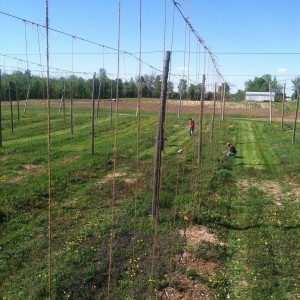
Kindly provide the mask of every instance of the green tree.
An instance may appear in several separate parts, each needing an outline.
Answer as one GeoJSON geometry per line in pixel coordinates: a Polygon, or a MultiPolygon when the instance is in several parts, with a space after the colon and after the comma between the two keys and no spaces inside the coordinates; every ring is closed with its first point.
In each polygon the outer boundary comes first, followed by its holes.
{"type": "MultiPolygon", "coordinates": [[[[230,86],[226,81],[225,83],[225,96],[228,96],[230,93],[230,86]]],[[[218,91],[221,95],[223,93],[224,85],[224,83],[218,87],[218,91]]]]}
{"type": "Polygon", "coordinates": [[[276,93],[274,94],[281,94],[283,90],[283,85],[278,82],[276,76],[274,76],[273,80],[271,79],[270,83],[271,91],[274,92],[276,93]]]}
{"type": "Polygon", "coordinates": [[[168,98],[171,99],[178,99],[178,93],[174,91],[174,83],[172,81],[168,81],[168,98]]]}
{"type": "Polygon", "coordinates": [[[210,91],[208,91],[205,96],[205,100],[212,101],[214,96],[214,93],[210,91]]]}
{"type": "Polygon", "coordinates": [[[245,99],[245,91],[239,89],[235,94],[231,94],[231,100],[234,101],[244,101],[245,99]]]}
{"type": "Polygon", "coordinates": [[[180,79],[178,86],[178,92],[181,97],[181,99],[186,99],[187,97],[187,91],[188,89],[187,84],[187,80],[185,79],[180,79]]]}
{"type": "Polygon", "coordinates": [[[99,73],[99,78],[98,78],[100,82],[101,88],[100,95],[101,99],[109,99],[111,96],[111,81],[107,76],[106,69],[102,68],[100,68],[99,73]]]}
{"type": "Polygon", "coordinates": [[[283,85],[279,84],[276,78],[276,75],[272,80],[272,76],[270,74],[266,74],[261,77],[255,77],[254,80],[249,80],[245,82],[245,89],[246,91],[257,92],[267,92],[269,91],[269,87],[271,87],[271,91],[276,93],[277,94],[282,93],[283,85]]]}
{"type": "Polygon", "coordinates": [[[161,94],[161,87],[162,83],[161,81],[161,77],[162,76],[158,75],[155,77],[154,84],[153,93],[153,97],[158,98],[160,98],[161,94]]]}
{"type": "Polygon", "coordinates": [[[292,98],[292,99],[296,99],[297,97],[298,90],[298,86],[300,83],[300,76],[297,77],[292,80],[293,88],[292,88],[294,92],[293,91],[292,98]]]}
{"type": "Polygon", "coordinates": [[[192,84],[190,84],[190,86],[188,88],[188,99],[192,100],[196,100],[196,97],[197,89],[196,85],[192,84]]]}

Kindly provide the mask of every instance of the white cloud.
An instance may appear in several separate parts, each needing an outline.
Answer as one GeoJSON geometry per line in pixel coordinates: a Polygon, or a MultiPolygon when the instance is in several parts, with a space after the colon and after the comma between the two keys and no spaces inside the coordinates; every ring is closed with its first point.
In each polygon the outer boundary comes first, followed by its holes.
{"type": "Polygon", "coordinates": [[[288,70],[285,68],[279,68],[277,71],[277,73],[284,73],[288,70]]]}
{"type": "Polygon", "coordinates": [[[176,70],[181,71],[185,70],[186,72],[188,69],[189,68],[182,66],[178,66],[180,67],[176,67],[176,70]]]}

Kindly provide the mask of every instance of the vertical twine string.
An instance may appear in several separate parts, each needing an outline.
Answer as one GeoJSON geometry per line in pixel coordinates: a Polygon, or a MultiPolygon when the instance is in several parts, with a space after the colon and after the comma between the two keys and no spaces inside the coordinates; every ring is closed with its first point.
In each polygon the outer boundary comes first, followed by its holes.
{"type": "MultiPolygon", "coordinates": [[[[140,194],[139,178],[140,174],[139,150],[140,138],[140,117],[141,95],[141,56],[142,48],[141,50],[142,44],[142,0],[140,0],[139,3],[140,7],[139,12],[139,64],[138,79],[139,77],[138,84],[138,91],[137,89],[138,95],[138,101],[137,116],[136,123],[137,121],[136,134],[136,193],[134,205],[133,228],[133,233],[132,256],[132,260],[134,263],[135,259],[135,249],[137,234],[137,224],[136,220],[137,212],[137,200],[140,194]]],[[[131,288],[131,292],[133,297],[134,297],[133,292],[134,282],[134,278],[132,279],[131,288]]]]}
{"type": "Polygon", "coordinates": [[[48,155],[48,298],[51,300],[52,296],[52,284],[51,286],[52,268],[51,262],[52,254],[52,230],[51,213],[52,205],[51,182],[52,173],[51,166],[51,124],[50,103],[49,80],[49,28],[48,5],[48,0],[46,0],[46,49],[47,71],[47,104],[48,126],[48,155]]]}
{"type": "Polygon", "coordinates": [[[41,70],[42,84],[42,88],[43,100],[45,100],[44,82],[43,77],[43,69],[42,62],[41,53],[40,40],[39,25],[36,25],[38,38],[39,55],[39,58],[41,70]]]}
{"type": "MultiPolygon", "coordinates": [[[[173,10],[172,25],[171,42],[171,47],[170,45],[171,51],[170,49],[171,53],[171,60],[170,60],[172,63],[172,53],[173,49],[174,35],[174,26],[175,10],[175,5],[173,5],[173,10]]],[[[170,65],[169,73],[168,86],[168,92],[167,94],[169,99],[170,94],[169,87],[170,87],[169,84],[171,76],[172,64],[171,62],[170,65]]]]}
{"type": "Polygon", "coordinates": [[[181,124],[181,119],[182,103],[182,97],[184,96],[183,94],[183,90],[185,77],[185,73],[186,57],[186,39],[187,29],[187,25],[186,23],[185,34],[185,38],[184,55],[184,60],[183,73],[182,77],[183,77],[181,84],[180,97],[179,110],[178,115],[180,126],[181,124]]]}
{"type": "Polygon", "coordinates": [[[166,5],[167,7],[166,2],[166,0],[164,0],[164,54],[166,50],[165,48],[166,44],[166,28],[167,18],[166,5]]]}
{"type": "Polygon", "coordinates": [[[114,222],[114,215],[116,196],[116,166],[117,156],[118,124],[118,113],[119,91],[119,79],[120,57],[120,27],[121,5],[121,0],[118,0],[118,47],[117,64],[117,68],[116,91],[116,106],[115,118],[114,141],[114,152],[113,175],[113,186],[112,190],[111,213],[111,225],[110,240],[109,253],[109,257],[108,292],[108,299],[110,299],[111,295],[111,283],[112,261],[113,244],[114,222]]]}
{"type": "Polygon", "coordinates": [[[24,20],[23,19],[25,31],[25,43],[26,59],[26,64],[27,70],[29,69],[28,64],[28,55],[27,40],[27,32],[26,21],[24,20]]]}

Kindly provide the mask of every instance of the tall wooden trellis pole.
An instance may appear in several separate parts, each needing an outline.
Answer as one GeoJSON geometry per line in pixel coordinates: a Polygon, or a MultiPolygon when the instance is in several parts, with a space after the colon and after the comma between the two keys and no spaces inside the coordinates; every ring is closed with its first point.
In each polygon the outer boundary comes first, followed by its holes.
{"type": "Polygon", "coordinates": [[[281,130],[283,130],[284,126],[284,114],[285,106],[284,108],[285,104],[285,95],[286,83],[284,83],[283,93],[282,104],[282,115],[281,126],[281,130]]]}
{"type": "Polygon", "coordinates": [[[19,97],[19,93],[18,89],[19,91],[18,82],[17,80],[15,87],[16,87],[16,91],[17,107],[17,111],[18,121],[20,121],[20,110],[19,97]]]}
{"type": "Polygon", "coordinates": [[[199,128],[198,147],[198,160],[197,158],[198,163],[200,163],[202,158],[202,154],[203,136],[203,123],[204,111],[205,85],[205,75],[203,75],[202,83],[201,100],[200,104],[199,121],[199,128]]]}
{"type": "Polygon", "coordinates": [[[272,123],[272,96],[271,89],[271,85],[269,85],[269,123],[272,123]]]}
{"type": "Polygon", "coordinates": [[[95,134],[94,135],[95,130],[95,95],[95,78],[96,74],[94,73],[93,79],[92,96],[91,116],[91,154],[94,154],[95,134]]]}
{"type": "Polygon", "coordinates": [[[2,72],[0,68],[0,148],[2,148],[2,75],[1,71],[2,72]]]}
{"type": "Polygon", "coordinates": [[[159,209],[160,181],[160,175],[161,159],[162,143],[164,143],[164,128],[165,114],[166,104],[167,86],[168,74],[169,70],[170,56],[171,52],[167,51],[165,55],[164,65],[163,72],[163,76],[161,94],[161,105],[158,118],[158,122],[156,140],[155,154],[154,163],[153,188],[152,205],[152,213],[151,215],[153,220],[157,222],[158,221],[159,209]]]}
{"type": "Polygon", "coordinates": [[[48,118],[47,116],[48,122],[47,129],[48,135],[47,133],[48,148],[47,146],[48,154],[48,299],[51,300],[52,298],[52,172],[51,149],[51,115],[50,108],[51,110],[50,93],[49,58],[49,19],[48,0],[44,0],[46,1],[46,49],[47,71],[47,112],[48,118]]]}
{"type": "Polygon", "coordinates": [[[224,81],[222,91],[222,97],[221,112],[221,120],[224,121],[225,115],[225,106],[226,90],[226,84],[224,81]]]}
{"type": "Polygon", "coordinates": [[[118,126],[119,110],[118,106],[119,98],[119,86],[120,64],[120,42],[121,20],[121,0],[118,0],[118,42],[117,67],[116,90],[116,94],[115,117],[114,139],[113,160],[113,181],[112,186],[111,209],[111,225],[109,243],[109,264],[108,269],[107,292],[107,298],[111,300],[111,280],[112,276],[113,258],[113,245],[114,231],[115,213],[116,191],[116,174],[117,162],[118,130],[118,126]]]}
{"type": "Polygon", "coordinates": [[[74,131],[73,114],[73,82],[71,79],[70,84],[70,123],[71,135],[73,135],[74,131]]]}
{"type": "Polygon", "coordinates": [[[293,128],[292,141],[293,145],[295,143],[296,133],[296,128],[298,115],[299,103],[299,99],[300,85],[299,87],[300,82],[298,79],[297,86],[297,95],[296,108],[294,122],[293,128]]]}
{"type": "Polygon", "coordinates": [[[66,117],[65,104],[65,82],[64,80],[62,87],[62,96],[59,109],[59,114],[61,111],[62,108],[63,110],[63,114],[64,122],[66,121],[66,117]]]}
{"type": "Polygon", "coordinates": [[[216,93],[217,85],[215,82],[214,89],[214,93],[213,108],[211,121],[210,138],[210,142],[214,141],[213,140],[214,128],[215,115],[216,105],[216,93]]]}
{"type": "Polygon", "coordinates": [[[13,107],[12,102],[11,87],[11,81],[9,81],[8,84],[9,99],[10,107],[10,115],[11,131],[13,134],[14,130],[13,117],[13,107]]]}

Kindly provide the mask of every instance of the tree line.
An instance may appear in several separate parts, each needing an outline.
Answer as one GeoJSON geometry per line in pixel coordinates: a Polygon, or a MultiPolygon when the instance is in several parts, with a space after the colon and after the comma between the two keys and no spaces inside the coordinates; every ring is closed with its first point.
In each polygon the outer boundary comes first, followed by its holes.
{"type": "MultiPolygon", "coordinates": [[[[2,98],[4,101],[8,101],[10,96],[13,101],[18,99],[23,101],[27,96],[31,99],[46,99],[46,79],[40,76],[31,74],[30,69],[24,72],[16,71],[11,74],[2,74],[2,89],[3,93],[2,98]]],[[[159,98],[161,91],[161,75],[145,74],[140,77],[132,78],[124,81],[119,78],[118,85],[118,98],[138,98],[138,88],[140,85],[141,93],[141,97],[146,98],[159,98]]],[[[51,99],[61,99],[64,88],[66,98],[70,97],[71,91],[71,81],[73,98],[82,99],[90,99],[92,94],[93,86],[93,78],[85,79],[80,76],[72,75],[66,78],[62,77],[49,79],[49,90],[51,99]]],[[[188,84],[187,79],[180,79],[176,92],[172,81],[168,81],[168,99],[180,99],[199,100],[202,89],[202,84],[188,84]]],[[[101,99],[107,99],[116,98],[116,79],[109,78],[105,69],[101,68],[95,79],[95,97],[101,99]]],[[[211,100],[213,96],[212,92],[207,92],[206,95],[207,100],[211,100]]]]}
{"type": "MultiPolygon", "coordinates": [[[[2,74],[1,78],[2,88],[2,99],[7,102],[10,96],[12,100],[25,100],[28,94],[29,99],[46,99],[46,79],[40,76],[31,74],[30,69],[23,72],[17,70],[11,74],[2,74]]],[[[161,75],[147,74],[126,80],[119,79],[118,86],[118,98],[138,98],[138,88],[140,85],[142,98],[159,98],[161,90],[161,75]]],[[[71,81],[73,98],[78,99],[90,99],[92,94],[93,86],[93,78],[85,79],[80,76],[72,75],[66,78],[62,77],[49,79],[49,90],[51,99],[61,99],[64,88],[66,98],[70,97],[71,91],[71,81]]],[[[245,81],[245,90],[239,90],[234,94],[230,94],[230,87],[228,83],[225,83],[225,87],[220,85],[217,90],[217,98],[219,99],[221,93],[225,90],[225,95],[227,100],[244,101],[246,91],[267,92],[271,86],[271,91],[275,92],[278,98],[282,97],[283,88],[282,84],[278,83],[277,78],[267,74],[260,77],[256,77],[252,80],[245,81]]],[[[188,83],[186,79],[180,79],[176,92],[172,81],[168,81],[168,98],[176,100],[178,99],[199,100],[202,90],[202,84],[188,83]]],[[[109,78],[105,69],[101,68],[95,79],[95,97],[99,99],[106,99],[117,98],[116,93],[116,79],[109,78]]],[[[208,90],[205,94],[205,100],[213,100],[214,93],[208,90]]],[[[296,98],[297,84],[300,78],[295,78],[292,82],[294,86],[294,92],[293,97],[296,98]]]]}

